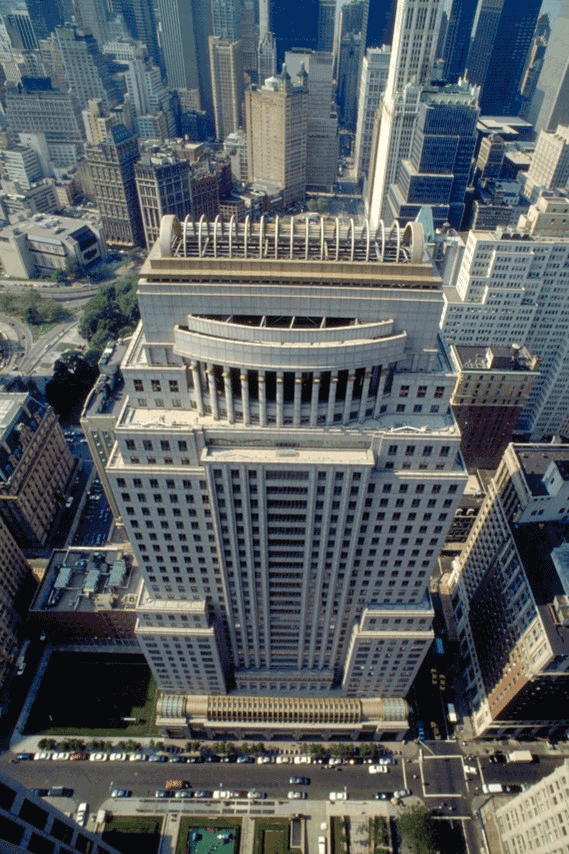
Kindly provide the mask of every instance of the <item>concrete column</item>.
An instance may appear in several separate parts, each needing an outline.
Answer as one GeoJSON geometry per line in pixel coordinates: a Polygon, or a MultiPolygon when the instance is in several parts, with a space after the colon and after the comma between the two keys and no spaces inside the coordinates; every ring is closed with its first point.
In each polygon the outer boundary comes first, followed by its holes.
{"type": "Polygon", "coordinates": [[[217,399],[217,395],[214,376],[213,369],[209,366],[206,371],[207,375],[208,383],[209,395],[211,404],[212,416],[214,420],[219,420],[219,416],[217,399]]]}
{"type": "Polygon", "coordinates": [[[284,417],[283,408],[284,410],[283,399],[284,390],[283,385],[283,372],[278,370],[276,381],[276,423],[278,427],[283,425],[284,417]]]}
{"type": "Polygon", "coordinates": [[[358,419],[361,424],[365,419],[365,413],[367,406],[367,401],[371,379],[371,370],[367,369],[365,375],[362,390],[362,396],[361,398],[358,419]]]}
{"type": "Polygon", "coordinates": [[[349,421],[350,417],[350,413],[352,402],[353,396],[353,392],[355,377],[355,372],[350,372],[348,378],[345,401],[344,403],[343,422],[346,425],[349,421]]]}
{"type": "Polygon", "coordinates": [[[192,373],[194,388],[198,411],[198,415],[204,416],[204,408],[199,367],[196,361],[192,361],[190,366],[192,373]]]}
{"type": "Polygon", "coordinates": [[[225,365],[223,371],[224,388],[227,413],[227,417],[230,424],[233,424],[235,419],[230,374],[229,370],[225,365]]]}
{"type": "Polygon", "coordinates": [[[374,418],[378,418],[380,414],[383,396],[383,389],[385,382],[385,376],[383,371],[382,371],[378,384],[376,399],[374,407],[374,418]]]}
{"type": "Polygon", "coordinates": [[[320,375],[313,374],[313,379],[311,399],[310,422],[310,426],[317,426],[318,405],[320,382],[320,375]]]}
{"type": "Polygon", "coordinates": [[[334,412],[338,379],[338,373],[336,372],[331,378],[329,390],[328,404],[326,422],[327,426],[333,425],[334,421],[334,412]]]}
{"type": "Polygon", "coordinates": [[[240,373],[241,385],[241,390],[243,413],[243,422],[246,426],[250,424],[249,397],[248,378],[247,371],[240,373]]]}
{"type": "Polygon", "coordinates": [[[294,396],[293,423],[294,426],[300,426],[301,397],[302,383],[302,373],[295,373],[294,396]]]}
{"type": "Polygon", "coordinates": [[[267,421],[266,406],[266,394],[265,375],[263,371],[259,370],[258,373],[259,417],[259,422],[260,426],[266,426],[267,421]]]}

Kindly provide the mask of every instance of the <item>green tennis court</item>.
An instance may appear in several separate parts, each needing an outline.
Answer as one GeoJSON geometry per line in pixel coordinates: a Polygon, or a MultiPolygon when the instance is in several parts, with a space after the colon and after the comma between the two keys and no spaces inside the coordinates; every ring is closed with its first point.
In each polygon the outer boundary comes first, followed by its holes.
{"type": "Polygon", "coordinates": [[[237,835],[236,828],[195,827],[191,829],[188,835],[186,850],[186,854],[234,854],[237,835]]]}

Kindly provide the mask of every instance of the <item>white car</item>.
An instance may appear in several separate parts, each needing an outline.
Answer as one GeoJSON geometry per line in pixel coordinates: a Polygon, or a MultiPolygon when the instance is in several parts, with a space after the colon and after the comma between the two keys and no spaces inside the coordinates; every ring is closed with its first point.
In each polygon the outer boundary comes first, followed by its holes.
{"type": "Polygon", "coordinates": [[[140,753],[134,753],[129,756],[129,761],[146,761],[148,757],[147,756],[146,754],[140,753]]]}
{"type": "Polygon", "coordinates": [[[292,790],[288,792],[288,799],[306,799],[307,797],[307,793],[302,791],[294,790],[292,790]]]}
{"type": "Polygon", "coordinates": [[[89,758],[90,761],[107,761],[108,759],[108,754],[106,753],[101,752],[97,752],[90,755],[89,758]]]}
{"type": "Polygon", "coordinates": [[[283,755],[280,755],[276,757],[276,764],[289,764],[290,760],[291,759],[287,756],[283,755]]]}
{"type": "Polygon", "coordinates": [[[294,764],[311,764],[311,757],[308,755],[299,755],[294,757],[294,764]]]}
{"type": "Polygon", "coordinates": [[[262,756],[258,756],[257,759],[257,764],[269,764],[273,761],[271,756],[264,755],[262,756]]]}
{"type": "Polygon", "coordinates": [[[266,793],[258,790],[251,790],[247,792],[247,798],[250,799],[262,799],[266,798],[266,793]]]}
{"type": "Polygon", "coordinates": [[[114,752],[109,755],[109,761],[126,761],[127,757],[126,753],[122,752],[114,752]]]}
{"type": "Polygon", "coordinates": [[[53,753],[44,751],[45,752],[41,752],[35,753],[34,760],[50,760],[52,756],[52,754],[53,753]]]}
{"type": "Polygon", "coordinates": [[[51,759],[55,761],[68,761],[70,758],[70,753],[68,752],[57,752],[57,751],[52,754],[51,759]]]}
{"type": "Polygon", "coordinates": [[[370,774],[384,773],[388,773],[388,765],[381,765],[377,764],[368,766],[368,770],[370,774]]]}
{"type": "Polygon", "coordinates": [[[331,766],[336,766],[344,764],[342,758],[338,757],[330,757],[327,763],[331,766]]]}
{"type": "Polygon", "coordinates": [[[391,756],[383,756],[378,759],[378,764],[383,765],[394,765],[396,764],[396,760],[391,756]]]}
{"type": "Polygon", "coordinates": [[[229,798],[231,793],[229,791],[223,790],[215,790],[213,793],[213,798],[216,799],[227,799],[229,798]]]}
{"type": "Polygon", "coordinates": [[[81,826],[84,826],[88,817],[88,804],[85,802],[81,802],[78,807],[76,819],[77,823],[81,826]]]}
{"type": "Polygon", "coordinates": [[[347,800],[348,796],[347,792],[343,791],[345,792],[330,792],[329,799],[332,801],[347,800]]]}

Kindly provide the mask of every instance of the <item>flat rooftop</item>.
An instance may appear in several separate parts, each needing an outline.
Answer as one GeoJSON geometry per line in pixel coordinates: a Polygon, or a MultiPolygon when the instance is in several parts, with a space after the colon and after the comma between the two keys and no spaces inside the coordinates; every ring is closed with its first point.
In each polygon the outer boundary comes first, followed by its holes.
{"type": "Polygon", "coordinates": [[[120,547],[89,549],[78,547],[53,552],[30,610],[35,613],[42,612],[52,613],[56,612],[93,613],[103,610],[135,610],[142,582],[138,570],[134,570],[132,555],[120,547]]]}
{"type": "Polygon", "coordinates": [[[516,445],[515,450],[528,487],[533,496],[544,496],[548,494],[543,481],[543,476],[552,462],[556,462],[562,472],[569,462],[569,445],[545,445],[541,444],[536,446],[526,445],[516,445]]]}

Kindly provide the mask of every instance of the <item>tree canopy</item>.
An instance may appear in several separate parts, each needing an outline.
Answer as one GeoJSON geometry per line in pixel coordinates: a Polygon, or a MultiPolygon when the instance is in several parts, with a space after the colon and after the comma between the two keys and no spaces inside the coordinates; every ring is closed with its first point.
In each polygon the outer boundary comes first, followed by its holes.
{"type": "Polygon", "coordinates": [[[80,333],[89,343],[90,349],[101,353],[109,339],[116,340],[122,335],[127,334],[135,328],[140,316],[136,296],[137,275],[133,273],[126,276],[117,282],[102,285],[94,296],[87,302],[79,328],[80,333]]]}
{"type": "Polygon", "coordinates": [[[414,854],[435,854],[439,851],[437,827],[430,811],[420,804],[409,808],[398,818],[397,823],[398,829],[401,835],[406,841],[414,854]]]}

